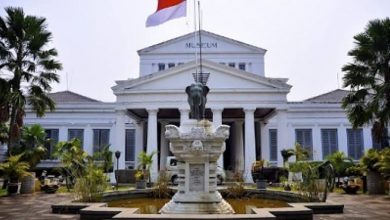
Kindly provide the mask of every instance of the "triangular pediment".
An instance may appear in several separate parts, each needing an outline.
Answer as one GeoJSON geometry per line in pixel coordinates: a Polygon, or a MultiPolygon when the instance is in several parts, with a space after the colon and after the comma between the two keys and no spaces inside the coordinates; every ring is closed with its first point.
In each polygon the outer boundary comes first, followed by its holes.
{"type": "MultiPolygon", "coordinates": [[[[202,45],[202,49],[204,53],[252,53],[265,54],[266,50],[265,49],[254,46],[219,35],[209,32],[203,30],[201,31],[202,45]]],[[[138,53],[140,55],[155,54],[173,54],[171,53],[180,54],[193,54],[199,50],[199,38],[194,34],[199,34],[193,32],[161,43],[139,50],[138,53]]]]}
{"type": "MultiPolygon", "coordinates": [[[[276,79],[263,77],[258,75],[239,70],[207,60],[203,60],[203,72],[209,72],[210,74],[207,85],[209,86],[212,91],[224,90],[239,91],[283,91],[287,92],[290,90],[291,86],[287,84],[285,79],[276,79]]],[[[142,91],[183,91],[186,87],[194,82],[193,73],[199,65],[198,63],[194,61],[163,71],[151,74],[135,79],[131,80],[117,81],[117,85],[112,88],[114,93],[118,93],[132,91],[142,93],[142,91]]]]}

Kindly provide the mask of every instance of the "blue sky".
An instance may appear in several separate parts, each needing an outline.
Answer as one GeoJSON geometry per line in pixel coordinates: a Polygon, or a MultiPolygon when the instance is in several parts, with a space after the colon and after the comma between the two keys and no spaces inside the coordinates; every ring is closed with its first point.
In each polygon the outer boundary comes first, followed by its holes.
{"type": "MultiPolygon", "coordinates": [[[[369,20],[380,18],[390,17],[390,1],[386,0],[201,0],[203,19],[203,29],[260,47],[268,50],[265,60],[266,76],[289,78],[289,82],[293,87],[287,98],[292,101],[301,100],[338,88],[342,83],[341,67],[351,60],[346,53],[353,48],[353,36],[363,31],[369,20]]],[[[27,14],[43,16],[47,18],[48,28],[53,34],[52,44],[59,52],[59,58],[65,68],[60,73],[62,79],[60,84],[54,86],[54,91],[67,90],[67,80],[69,90],[103,101],[114,101],[115,97],[112,93],[111,87],[115,84],[115,80],[120,80],[137,77],[139,71],[137,50],[193,31],[192,18],[192,8],[189,7],[190,17],[175,20],[154,28],[145,28],[146,17],[155,11],[157,0],[145,0],[140,1],[126,0],[0,0],[0,16],[4,16],[4,6],[21,6],[27,14]]]]}

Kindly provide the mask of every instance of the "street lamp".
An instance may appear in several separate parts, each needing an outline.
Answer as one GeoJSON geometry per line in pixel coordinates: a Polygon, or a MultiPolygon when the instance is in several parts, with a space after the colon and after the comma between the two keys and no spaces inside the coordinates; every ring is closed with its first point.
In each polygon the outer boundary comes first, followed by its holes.
{"type": "Polygon", "coordinates": [[[118,174],[119,166],[119,159],[121,155],[121,153],[119,150],[115,152],[115,155],[117,164],[117,168],[115,173],[116,175],[115,174],[116,182],[116,188],[118,191],[118,178],[119,172],[118,174]]]}

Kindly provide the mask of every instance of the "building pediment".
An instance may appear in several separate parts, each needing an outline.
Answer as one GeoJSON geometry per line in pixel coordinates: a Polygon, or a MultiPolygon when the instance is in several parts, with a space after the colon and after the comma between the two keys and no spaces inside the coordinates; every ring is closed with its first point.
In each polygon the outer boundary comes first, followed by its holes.
{"type": "Polygon", "coordinates": [[[186,54],[184,53],[193,54],[199,50],[200,45],[204,53],[250,53],[265,54],[266,50],[265,49],[254,46],[229,38],[209,32],[202,30],[201,33],[202,43],[200,44],[197,37],[195,39],[195,33],[191,33],[166,41],[137,51],[140,56],[144,55],[153,54],[186,54]]]}
{"type": "MultiPolygon", "coordinates": [[[[210,73],[209,79],[207,84],[213,92],[220,91],[241,91],[243,92],[248,91],[283,92],[288,93],[291,87],[291,86],[286,83],[287,79],[279,79],[269,78],[246,72],[210,61],[204,60],[202,65],[203,71],[210,73]]],[[[128,92],[134,93],[165,91],[183,91],[189,85],[194,82],[193,73],[199,64],[194,61],[176,67],[144,76],[136,79],[120,81],[117,81],[117,85],[112,88],[115,94],[127,93],[128,92]]]]}

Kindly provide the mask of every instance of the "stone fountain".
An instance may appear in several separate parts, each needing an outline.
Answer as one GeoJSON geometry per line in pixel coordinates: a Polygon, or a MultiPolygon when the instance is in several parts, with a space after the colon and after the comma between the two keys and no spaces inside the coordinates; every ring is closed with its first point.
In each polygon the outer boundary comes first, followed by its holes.
{"type": "Polygon", "coordinates": [[[229,136],[229,126],[223,125],[214,128],[211,122],[207,120],[201,120],[204,116],[204,109],[208,88],[200,83],[196,83],[186,88],[191,109],[190,119],[182,123],[180,127],[172,125],[167,125],[165,135],[170,142],[170,150],[176,157],[178,161],[177,167],[179,172],[178,189],[176,193],[173,197],[159,212],[163,214],[233,214],[235,210],[225,201],[217,190],[217,161],[220,156],[225,150],[225,141],[229,136]],[[198,91],[202,97],[194,97],[198,91]],[[201,99],[200,103],[196,102],[201,99]]]}

